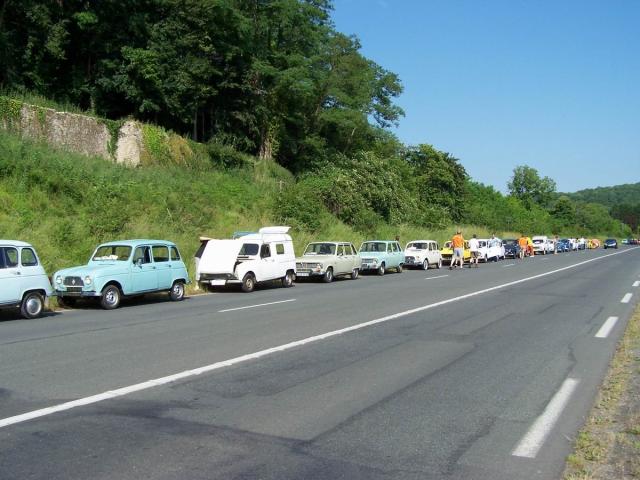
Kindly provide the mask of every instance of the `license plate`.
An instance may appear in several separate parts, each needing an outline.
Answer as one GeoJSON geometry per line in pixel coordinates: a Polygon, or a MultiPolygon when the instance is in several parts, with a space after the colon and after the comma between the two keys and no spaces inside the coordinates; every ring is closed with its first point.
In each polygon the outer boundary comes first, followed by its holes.
{"type": "Polygon", "coordinates": [[[226,285],[226,280],[222,279],[223,280],[211,280],[210,283],[213,286],[222,286],[226,285]]]}
{"type": "Polygon", "coordinates": [[[301,277],[308,277],[309,275],[309,273],[307,272],[298,272],[296,275],[296,276],[301,277]]]}

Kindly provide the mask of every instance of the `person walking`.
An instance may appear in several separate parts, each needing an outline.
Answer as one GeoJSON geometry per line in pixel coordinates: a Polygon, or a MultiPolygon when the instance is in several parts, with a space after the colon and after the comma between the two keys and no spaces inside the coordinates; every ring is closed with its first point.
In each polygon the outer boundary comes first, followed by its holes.
{"type": "Polygon", "coordinates": [[[520,248],[519,255],[519,259],[524,259],[528,246],[527,237],[522,233],[520,238],[518,240],[518,244],[520,248]]]}
{"type": "Polygon", "coordinates": [[[554,237],[554,254],[557,254],[558,252],[558,246],[559,236],[556,234],[554,237]]]}
{"type": "Polygon", "coordinates": [[[475,264],[475,268],[478,268],[479,254],[480,256],[479,246],[479,242],[475,233],[469,241],[469,247],[471,255],[470,260],[469,269],[475,264]]]}
{"type": "Polygon", "coordinates": [[[456,267],[456,262],[459,262],[461,268],[463,268],[464,260],[464,238],[460,229],[458,229],[456,235],[453,236],[451,241],[452,243],[453,253],[451,263],[449,267],[450,271],[451,270],[456,267]]]}

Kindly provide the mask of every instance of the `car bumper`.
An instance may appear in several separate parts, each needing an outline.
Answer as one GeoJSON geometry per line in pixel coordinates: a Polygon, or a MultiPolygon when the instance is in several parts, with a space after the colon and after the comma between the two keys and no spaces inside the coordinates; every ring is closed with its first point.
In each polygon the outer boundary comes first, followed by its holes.
{"type": "Polygon", "coordinates": [[[364,263],[362,263],[360,268],[362,271],[371,270],[377,270],[380,268],[380,264],[364,263]]]}
{"type": "Polygon", "coordinates": [[[64,297],[101,297],[103,293],[94,291],[69,291],[55,290],[54,293],[55,296],[64,297]]]}
{"type": "Polygon", "coordinates": [[[296,274],[296,278],[305,278],[316,277],[320,277],[325,275],[325,271],[322,271],[305,270],[301,271],[297,271],[296,274]]]}

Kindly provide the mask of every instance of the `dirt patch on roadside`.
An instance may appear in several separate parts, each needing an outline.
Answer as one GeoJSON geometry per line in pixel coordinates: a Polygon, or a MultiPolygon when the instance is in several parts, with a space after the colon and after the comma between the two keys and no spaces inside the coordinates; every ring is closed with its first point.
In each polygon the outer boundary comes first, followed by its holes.
{"type": "Polygon", "coordinates": [[[622,480],[640,478],[640,306],[630,320],[624,336],[618,346],[606,378],[597,397],[596,402],[585,425],[576,438],[574,453],[568,457],[564,476],[564,480],[622,480]]]}

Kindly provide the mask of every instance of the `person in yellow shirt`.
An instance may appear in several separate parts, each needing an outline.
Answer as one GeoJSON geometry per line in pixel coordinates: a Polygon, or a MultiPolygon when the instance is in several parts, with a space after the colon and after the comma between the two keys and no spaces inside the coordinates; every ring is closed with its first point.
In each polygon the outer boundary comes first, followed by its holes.
{"type": "Polygon", "coordinates": [[[449,268],[450,270],[456,267],[456,262],[459,262],[460,268],[463,268],[464,262],[464,238],[462,235],[461,230],[458,230],[456,234],[452,237],[452,241],[453,253],[451,262],[449,268]]]}
{"type": "Polygon", "coordinates": [[[519,254],[519,258],[523,260],[528,247],[527,236],[526,238],[524,234],[521,234],[521,236],[518,240],[518,244],[520,248],[519,254]]]}
{"type": "Polygon", "coordinates": [[[526,238],[527,242],[527,255],[533,257],[534,255],[533,243],[531,237],[528,237],[526,238]]]}

